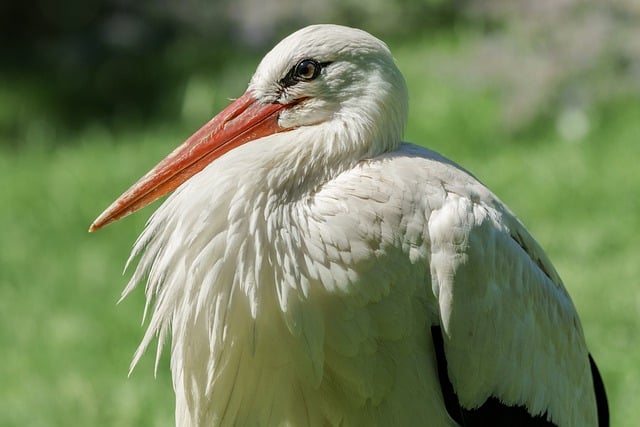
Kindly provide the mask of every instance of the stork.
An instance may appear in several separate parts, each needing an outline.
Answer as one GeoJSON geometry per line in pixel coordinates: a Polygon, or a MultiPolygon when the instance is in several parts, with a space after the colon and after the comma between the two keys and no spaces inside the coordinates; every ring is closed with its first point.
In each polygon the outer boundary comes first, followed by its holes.
{"type": "Polygon", "coordinates": [[[608,426],[608,409],[603,383],[588,350],[578,314],[556,270],[538,244],[510,210],[469,172],[437,153],[401,140],[408,108],[406,84],[386,44],[364,31],[335,25],[313,25],[297,31],[277,44],[260,63],[245,93],[183,143],[114,202],[89,228],[92,232],[175,190],[150,218],[130,257],[138,262],[123,298],[144,280],[150,322],[132,362],[132,369],[157,335],[157,358],[170,337],[172,379],[176,397],[176,426],[499,426],[503,425],[608,426]]]}

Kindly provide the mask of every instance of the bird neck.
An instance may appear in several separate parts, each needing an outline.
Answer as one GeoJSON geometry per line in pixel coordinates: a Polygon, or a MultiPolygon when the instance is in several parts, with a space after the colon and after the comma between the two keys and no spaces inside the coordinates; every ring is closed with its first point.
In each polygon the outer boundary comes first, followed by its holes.
{"type": "Polygon", "coordinates": [[[285,202],[303,198],[316,192],[325,184],[358,163],[394,149],[400,144],[400,137],[377,134],[375,128],[371,129],[365,126],[348,126],[346,120],[333,120],[333,121],[317,125],[299,128],[253,142],[261,153],[257,159],[258,164],[253,168],[263,172],[256,177],[259,181],[256,186],[285,202]]]}

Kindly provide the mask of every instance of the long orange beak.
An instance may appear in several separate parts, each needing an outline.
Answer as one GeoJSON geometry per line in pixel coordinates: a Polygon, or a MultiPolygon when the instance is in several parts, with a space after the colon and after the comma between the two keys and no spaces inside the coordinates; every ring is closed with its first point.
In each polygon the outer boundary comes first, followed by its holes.
{"type": "Polygon", "coordinates": [[[278,125],[279,112],[289,106],[281,104],[260,104],[248,90],[244,95],[233,102],[184,142],[125,192],[102,213],[90,226],[89,232],[93,232],[138,210],[175,189],[204,168],[211,162],[225,153],[247,142],[272,134],[288,130],[278,125]]]}

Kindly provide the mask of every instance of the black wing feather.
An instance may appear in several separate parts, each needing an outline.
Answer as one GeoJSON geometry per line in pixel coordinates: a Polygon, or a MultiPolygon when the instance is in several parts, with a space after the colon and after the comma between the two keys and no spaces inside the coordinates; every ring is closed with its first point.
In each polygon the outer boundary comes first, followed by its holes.
{"type": "Polygon", "coordinates": [[[595,362],[589,353],[589,360],[591,369],[595,392],[598,416],[598,423],[599,427],[609,427],[609,413],[608,402],[603,381],[595,362]]]}

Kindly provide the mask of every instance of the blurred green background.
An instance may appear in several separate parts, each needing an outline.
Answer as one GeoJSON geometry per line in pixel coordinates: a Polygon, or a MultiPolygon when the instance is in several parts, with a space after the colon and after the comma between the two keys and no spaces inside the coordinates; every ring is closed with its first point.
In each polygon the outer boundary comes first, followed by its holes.
{"type": "Polygon", "coordinates": [[[0,362],[0,426],[167,426],[173,424],[173,397],[166,354],[154,379],[152,355],[147,355],[128,379],[128,364],[145,328],[140,324],[144,298],[140,289],[117,307],[115,303],[128,277],[120,275],[131,246],[155,205],[94,235],[85,232],[93,219],[119,194],[232,98],[241,94],[261,56],[281,37],[308,23],[332,22],[361,27],[387,41],[408,81],[411,113],[405,139],[434,148],[472,170],[517,213],[553,259],[578,307],[591,350],[599,364],[607,387],[614,426],[631,426],[640,416],[640,345],[639,237],[640,223],[640,4],[634,0],[607,2],[568,0],[513,1],[317,0],[308,4],[286,0],[202,1],[28,0],[0,4],[0,362]]]}

